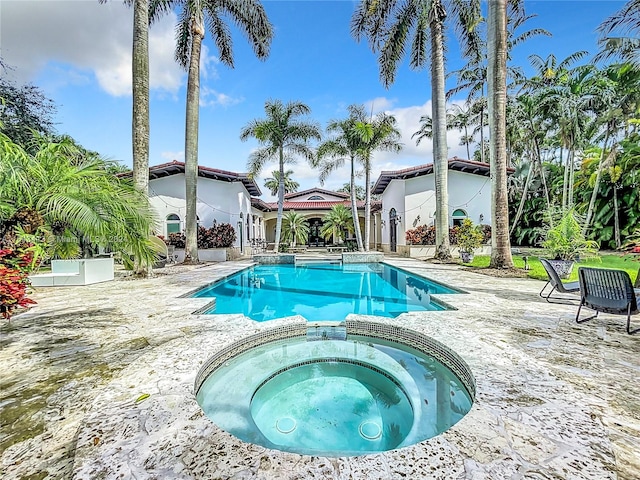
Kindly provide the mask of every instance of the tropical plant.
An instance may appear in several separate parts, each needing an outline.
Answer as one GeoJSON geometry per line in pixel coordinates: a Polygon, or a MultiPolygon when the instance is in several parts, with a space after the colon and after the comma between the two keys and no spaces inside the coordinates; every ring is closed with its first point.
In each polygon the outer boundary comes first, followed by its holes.
{"type": "Polygon", "coordinates": [[[456,230],[457,244],[460,252],[464,252],[472,254],[481,246],[484,239],[484,236],[479,225],[474,225],[472,221],[468,218],[465,218],[456,230]]]}
{"type": "Polygon", "coordinates": [[[488,98],[490,142],[490,154],[492,213],[492,250],[490,267],[495,268],[513,267],[510,245],[508,207],[507,170],[506,129],[506,111],[507,89],[506,83],[507,67],[507,0],[495,0],[489,2],[488,21],[488,98]]]}
{"type": "Polygon", "coordinates": [[[52,118],[56,110],[54,102],[46,97],[39,87],[29,84],[18,86],[8,80],[3,74],[0,78],[0,132],[31,154],[37,153],[37,145],[33,144],[34,133],[44,136],[52,136],[54,132],[53,122],[52,118]]]}
{"type": "Polygon", "coordinates": [[[199,111],[200,59],[202,43],[205,35],[205,24],[209,26],[218,50],[218,60],[233,69],[234,63],[231,33],[224,21],[225,16],[230,18],[236,27],[244,33],[257,57],[262,60],[268,56],[273,30],[262,4],[257,0],[226,0],[222,2],[215,0],[150,0],[149,9],[149,17],[152,22],[178,6],[182,7],[176,31],[177,43],[175,57],[179,64],[188,71],[186,107],[185,148],[185,180],[186,202],[185,229],[186,238],[185,263],[197,263],[197,213],[198,145],[199,111]]]}
{"type": "Polygon", "coordinates": [[[22,231],[33,236],[39,243],[48,247],[49,256],[60,255],[65,251],[73,256],[80,253],[81,241],[88,247],[99,245],[108,247],[113,251],[132,256],[139,265],[152,265],[157,255],[148,239],[155,222],[153,211],[146,197],[134,187],[129,180],[112,175],[107,168],[108,162],[96,156],[82,157],[82,153],[70,139],[57,143],[50,143],[40,140],[37,154],[31,155],[4,135],[0,134],[0,220],[3,239],[14,238],[22,231]]]}
{"type": "Polygon", "coordinates": [[[346,238],[348,234],[352,234],[354,231],[353,220],[352,215],[349,209],[343,205],[338,204],[333,206],[329,212],[323,217],[323,223],[320,234],[327,240],[332,239],[337,240],[337,243],[342,243],[346,238]]]}
{"type": "Polygon", "coordinates": [[[285,163],[295,163],[297,155],[305,157],[311,164],[315,156],[308,143],[311,140],[321,140],[321,134],[319,126],[312,122],[305,121],[299,118],[310,113],[309,107],[301,102],[289,102],[285,105],[279,100],[270,100],[265,103],[266,119],[254,119],[242,128],[239,138],[244,141],[251,137],[256,138],[261,147],[252,152],[248,161],[248,168],[252,177],[258,176],[268,161],[275,160],[279,163],[278,208],[274,251],[279,251],[282,223],[284,200],[284,167],[285,163]]]}
{"type": "Polygon", "coordinates": [[[598,61],[613,58],[620,58],[623,62],[633,64],[637,67],[640,67],[640,0],[628,0],[623,7],[605,20],[598,28],[600,35],[598,42],[601,50],[594,60],[598,61]],[[613,33],[618,33],[620,36],[612,36],[613,33]]]}
{"type": "MultiPolygon", "coordinates": [[[[197,244],[199,249],[229,248],[236,242],[236,231],[230,223],[217,223],[208,229],[202,226],[198,226],[198,240],[197,244]]],[[[181,249],[185,249],[185,237],[184,233],[172,233],[163,241],[168,245],[172,245],[176,248],[181,249]]]]}
{"type": "MultiPolygon", "coordinates": [[[[360,200],[361,201],[365,199],[365,189],[363,186],[359,185],[355,185],[355,192],[356,200],[360,200]]],[[[341,187],[336,190],[336,191],[350,194],[352,190],[351,188],[351,184],[350,183],[346,183],[341,187]]]]}
{"type": "MultiPolygon", "coordinates": [[[[300,186],[298,182],[294,181],[291,177],[294,173],[291,169],[284,171],[284,190],[285,194],[290,193],[296,192],[300,186]]],[[[279,180],[280,174],[277,170],[272,172],[272,177],[265,179],[264,186],[269,189],[272,195],[277,195],[280,183],[279,180]]]]}
{"type": "Polygon", "coordinates": [[[365,176],[365,231],[364,242],[365,250],[369,252],[370,238],[371,196],[371,185],[370,178],[372,166],[372,154],[376,151],[388,151],[398,153],[402,148],[402,144],[400,143],[401,135],[397,127],[397,122],[394,116],[381,112],[368,121],[359,120],[356,124],[356,132],[362,142],[362,146],[359,153],[359,157],[363,165],[365,176]]]}
{"type": "MultiPolygon", "coordinates": [[[[143,194],[148,195],[149,167],[149,54],[148,40],[149,24],[149,0],[124,0],[125,5],[133,5],[132,71],[132,148],[133,170],[132,175],[134,184],[143,194]]],[[[107,0],[99,0],[100,3],[106,3],[107,0]]]]}
{"type": "Polygon", "coordinates": [[[286,212],[283,217],[283,234],[282,236],[284,241],[290,244],[290,246],[296,246],[296,244],[307,244],[309,233],[309,225],[308,221],[303,215],[293,211],[286,212]]]}
{"type": "Polygon", "coordinates": [[[19,242],[12,245],[5,245],[0,241],[0,314],[5,319],[9,320],[17,308],[26,308],[36,302],[27,297],[27,289],[30,283],[28,277],[29,272],[33,270],[36,259],[31,245],[19,242]]]}
{"type": "Polygon", "coordinates": [[[546,232],[542,245],[551,259],[570,261],[575,261],[582,258],[595,257],[598,255],[599,246],[597,242],[586,239],[583,233],[581,219],[572,208],[563,214],[558,221],[551,218],[550,227],[546,232]]]}
{"type": "Polygon", "coordinates": [[[339,168],[349,161],[350,171],[349,194],[350,192],[352,220],[355,227],[356,242],[359,250],[364,250],[357,208],[357,192],[355,182],[355,161],[364,146],[364,141],[356,129],[358,122],[364,121],[367,115],[363,105],[349,105],[349,117],[341,120],[330,120],[326,128],[331,137],[320,144],[317,150],[317,156],[313,166],[320,168],[319,180],[322,185],[330,173],[339,168]]]}
{"type": "MultiPolygon", "coordinates": [[[[361,0],[353,15],[351,24],[352,32],[357,40],[364,36],[368,38],[372,51],[379,54],[378,59],[381,82],[387,87],[394,82],[397,67],[404,55],[406,45],[410,43],[409,65],[416,70],[424,68],[429,61],[431,69],[431,99],[432,103],[434,171],[436,198],[436,231],[437,235],[436,258],[443,259],[451,258],[447,232],[448,228],[447,187],[448,166],[446,132],[446,115],[444,49],[444,22],[447,15],[444,0],[434,0],[427,2],[412,0],[406,2],[397,0],[361,0]],[[432,55],[428,61],[428,51],[432,55]],[[426,45],[430,39],[430,46],[426,45]]],[[[456,30],[465,40],[465,47],[461,50],[466,53],[472,49],[471,45],[478,42],[477,30],[473,27],[480,18],[480,9],[478,1],[466,2],[452,0],[448,3],[452,8],[457,26],[456,30]]]]}

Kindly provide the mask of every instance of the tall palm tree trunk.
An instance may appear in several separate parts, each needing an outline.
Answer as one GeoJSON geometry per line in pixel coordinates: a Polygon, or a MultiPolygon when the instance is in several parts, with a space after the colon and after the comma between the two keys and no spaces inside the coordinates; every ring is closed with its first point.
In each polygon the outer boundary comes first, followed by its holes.
{"type": "Polygon", "coordinates": [[[202,15],[198,15],[192,21],[192,44],[189,62],[186,105],[185,150],[185,184],[186,194],[185,263],[198,263],[197,236],[197,190],[198,168],[198,138],[199,116],[199,74],[201,46],[204,35],[204,27],[202,15]]]}
{"type": "Polygon", "coordinates": [[[275,254],[279,252],[279,245],[281,236],[282,226],[284,199],[284,152],[281,146],[278,151],[279,151],[279,174],[278,197],[278,208],[276,226],[275,243],[274,250],[275,254]]]}
{"type": "Polygon", "coordinates": [[[451,258],[449,238],[448,173],[448,167],[446,133],[446,110],[444,60],[443,23],[447,13],[439,0],[432,5],[430,22],[431,38],[432,111],[433,127],[433,147],[434,157],[433,161],[436,196],[436,247],[435,258],[442,260],[447,260],[451,258]]]}
{"type": "Polygon", "coordinates": [[[148,169],[149,163],[149,63],[148,40],[149,20],[147,0],[135,0],[134,7],[132,66],[132,94],[133,100],[132,129],[133,179],[136,188],[148,196],[149,173],[148,169]]]}
{"type": "Polygon", "coordinates": [[[355,157],[351,155],[350,187],[350,191],[352,214],[354,230],[356,236],[357,246],[359,251],[363,251],[362,233],[361,233],[358,213],[357,208],[357,202],[355,180],[355,157]]]}
{"type": "Polygon", "coordinates": [[[489,112],[490,146],[490,167],[492,174],[492,249],[490,267],[499,268],[513,267],[510,247],[509,232],[507,175],[506,134],[506,101],[507,97],[506,80],[507,36],[507,0],[489,0],[488,21],[488,90],[489,112]]]}
{"type": "Polygon", "coordinates": [[[371,198],[370,175],[370,167],[369,160],[367,160],[367,164],[365,167],[365,232],[364,245],[365,251],[370,251],[370,232],[371,224],[370,220],[371,212],[371,198]]]}
{"type": "Polygon", "coordinates": [[[601,154],[597,168],[597,171],[593,189],[589,204],[585,222],[583,227],[582,234],[585,235],[590,225],[600,184],[602,171],[605,161],[605,154],[610,135],[610,124],[608,121],[606,128],[605,139],[602,148],[601,154]]]}
{"type": "Polygon", "coordinates": [[[530,162],[529,168],[523,189],[521,199],[514,219],[511,227],[510,234],[514,232],[522,214],[528,193],[530,182],[534,168],[535,163],[530,162]]]}

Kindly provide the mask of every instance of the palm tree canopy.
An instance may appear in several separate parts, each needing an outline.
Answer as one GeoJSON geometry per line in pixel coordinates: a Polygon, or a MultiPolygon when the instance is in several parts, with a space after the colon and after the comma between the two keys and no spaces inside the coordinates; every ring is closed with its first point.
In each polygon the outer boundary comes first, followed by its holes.
{"type": "MultiPolygon", "coordinates": [[[[291,177],[295,172],[292,170],[286,170],[284,173],[284,184],[285,194],[289,193],[296,192],[300,186],[298,182],[294,181],[291,177]]],[[[264,186],[271,191],[272,195],[276,195],[278,191],[279,186],[280,172],[276,170],[272,172],[272,177],[265,179],[264,186]]]]}
{"type": "Polygon", "coordinates": [[[323,223],[321,233],[326,240],[334,236],[339,238],[343,238],[344,233],[353,233],[354,229],[353,218],[351,210],[343,205],[338,204],[333,206],[329,212],[323,218],[323,223]]]}
{"type": "Polygon", "coordinates": [[[229,67],[234,68],[233,42],[230,29],[224,20],[229,17],[234,24],[248,40],[257,58],[263,60],[268,57],[271,41],[273,37],[273,29],[262,4],[257,0],[150,0],[149,7],[149,17],[151,22],[156,21],[164,15],[181,6],[178,24],[176,28],[176,43],[175,60],[184,68],[188,67],[190,54],[193,31],[201,20],[205,23],[216,44],[220,61],[229,67]]]}
{"type": "Polygon", "coordinates": [[[295,156],[301,156],[310,161],[314,159],[314,152],[307,143],[311,140],[321,140],[321,128],[314,122],[305,121],[298,118],[310,113],[310,109],[306,104],[299,102],[289,102],[285,105],[279,100],[270,100],[265,103],[266,119],[254,119],[242,128],[240,135],[240,140],[245,141],[251,137],[256,138],[261,146],[251,154],[248,164],[248,168],[252,176],[258,176],[267,161],[277,159],[279,154],[283,154],[284,163],[295,163],[295,156]]]}
{"type": "Polygon", "coordinates": [[[623,7],[605,20],[598,28],[600,35],[598,42],[600,46],[601,50],[594,60],[598,61],[618,57],[624,62],[640,66],[640,0],[629,0],[623,7]],[[618,32],[619,36],[613,36],[613,34],[618,32]]]}
{"type": "Polygon", "coordinates": [[[284,214],[282,227],[283,231],[283,240],[294,245],[297,244],[306,244],[308,240],[309,230],[310,230],[308,220],[301,214],[294,211],[289,211],[284,214]]]}
{"type": "Polygon", "coordinates": [[[68,234],[78,239],[84,239],[93,244],[108,245],[114,250],[133,255],[144,263],[152,262],[156,255],[148,241],[148,235],[155,225],[156,221],[153,211],[145,195],[136,189],[131,181],[114,176],[108,169],[109,163],[99,157],[91,155],[83,157],[83,152],[68,139],[53,144],[40,139],[37,154],[31,155],[4,135],[0,133],[0,155],[3,160],[0,164],[0,218],[4,226],[18,225],[27,211],[30,218],[42,219],[33,225],[30,233],[35,233],[39,227],[43,229],[40,233],[68,234]]]}

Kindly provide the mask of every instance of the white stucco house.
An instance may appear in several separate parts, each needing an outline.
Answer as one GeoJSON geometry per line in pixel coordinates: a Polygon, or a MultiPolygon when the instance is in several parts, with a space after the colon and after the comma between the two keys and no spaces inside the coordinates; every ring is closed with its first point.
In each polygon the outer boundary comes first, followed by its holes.
{"type": "MultiPolygon", "coordinates": [[[[381,208],[374,218],[374,225],[378,232],[377,237],[381,239],[379,247],[384,251],[398,252],[408,254],[409,248],[406,242],[406,231],[421,225],[434,225],[436,208],[435,187],[433,164],[427,164],[396,171],[382,171],[371,192],[381,198],[381,208]]],[[[461,159],[455,157],[448,160],[448,212],[451,226],[458,224],[465,218],[469,218],[476,224],[491,224],[491,188],[489,164],[461,159]]]]}
{"type": "MultiPolygon", "coordinates": [[[[277,213],[277,202],[265,202],[259,198],[263,194],[255,181],[245,173],[236,173],[200,165],[197,192],[197,213],[199,225],[210,227],[215,223],[230,223],[237,231],[236,247],[242,252],[251,252],[251,244],[257,241],[274,242],[277,213]]],[[[433,225],[436,211],[433,165],[427,164],[396,171],[382,171],[371,192],[379,199],[371,202],[370,249],[409,254],[405,232],[419,225],[433,225]]],[[[455,158],[449,159],[448,186],[450,227],[469,217],[475,224],[491,224],[491,189],[488,164],[455,158]]],[[[184,232],[186,211],[185,178],[185,164],[176,160],[149,168],[149,197],[160,221],[155,234],[167,237],[170,233],[184,232]]],[[[316,188],[285,195],[284,210],[301,213],[308,219],[311,229],[308,246],[325,245],[320,233],[324,215],[336,204],[350,205],[349,194],[316,188]]],[[[364,201],[357,204],[361,230],[364,230],[364,201]]]]}

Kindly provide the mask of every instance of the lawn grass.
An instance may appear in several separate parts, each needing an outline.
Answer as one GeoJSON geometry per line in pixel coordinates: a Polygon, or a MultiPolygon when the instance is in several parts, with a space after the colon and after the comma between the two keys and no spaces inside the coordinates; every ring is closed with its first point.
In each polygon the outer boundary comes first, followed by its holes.
{"type": "MultiPolygon", "coordinates": [[[[636,254],[605,254],[595,259],[582,260],[574,265],[571,275],[566,281],[577,281],[578,277],[578,268],[581,266],[588,266],[597,268],[618,269],[627,271],[631,277],[631,281],[635,282],[640,266],[640,256],[636,254]]],[[[548,280],[547,274],[537,256],[527,256],[527,260],[529,268],[528,272],[528,276],[535,279],[548,280]]],[[[475,255],[473,262],[465,265],[480,268],[489,268],[490,256],[486,255],[475,255]]],[[[514,266],[520,269],[524,269],[525,265],[524,258],[521,254],[513,255],[514,266]]]]}

